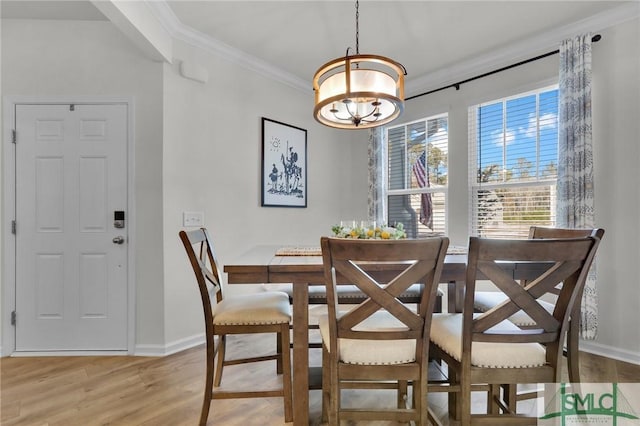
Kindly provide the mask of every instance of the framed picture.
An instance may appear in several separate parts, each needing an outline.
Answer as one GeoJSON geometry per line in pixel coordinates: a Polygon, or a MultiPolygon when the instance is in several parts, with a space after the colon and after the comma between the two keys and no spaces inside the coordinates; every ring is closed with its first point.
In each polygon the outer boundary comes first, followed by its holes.
{"type": "Polygon", "coordinates": [[[306,130],[262,117],[262,173],[261,177],[262,193],[262,206],[283,207],[307,207],[307,134],[306,130]]]}

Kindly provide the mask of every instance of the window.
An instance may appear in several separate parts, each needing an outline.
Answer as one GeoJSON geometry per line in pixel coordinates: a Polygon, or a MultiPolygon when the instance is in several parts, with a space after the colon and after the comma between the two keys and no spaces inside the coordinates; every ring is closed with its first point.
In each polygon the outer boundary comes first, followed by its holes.
{"type": "Polygon", "coordinates": [[[447,164],[448,142],[448,117],[444,114],[393,127],[386,128],[387,178],[386,192],[387,200],[387,222],[392,225],[399,222],[403,223],[408,236],[413,238],[431,235],[444,235],[446,231],[446,202],[448,169],[447,164]]]}
{"type": "Polygon", "coordinates": [[[527,237],[530,225],[555,226],[558,134],[558,89],[554,87],[470,107],[469,112],[469,171],[471,204],[471,233],[481,237],[504,238],[527,237]]]}

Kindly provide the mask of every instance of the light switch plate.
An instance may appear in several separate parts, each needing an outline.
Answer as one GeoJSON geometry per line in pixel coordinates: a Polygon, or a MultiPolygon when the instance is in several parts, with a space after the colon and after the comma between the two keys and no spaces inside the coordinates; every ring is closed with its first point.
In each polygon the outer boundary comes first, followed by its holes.
{"type": "Polygon", "coordinates": [[[188,212],[186,210],[183,214],[183,226],[188,227],[200,227],[204,226],[204,212],[196,212],[192,211],[188,212]]]}

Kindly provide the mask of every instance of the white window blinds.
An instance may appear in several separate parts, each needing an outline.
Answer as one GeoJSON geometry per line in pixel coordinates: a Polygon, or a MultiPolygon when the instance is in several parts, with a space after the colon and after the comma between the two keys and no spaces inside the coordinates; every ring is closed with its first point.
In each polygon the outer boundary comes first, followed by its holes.
{"type": "Polygon", "coordinates": [[[409,237],[413,238],[434,235],[444,235],[446,231],[446,202],[448,171],[448,117],[444,114],[397,126],[387,128],[386,138],[387,144],[387,174],[388,180],[386,185],[387,199],[387,221],[392,225],[398,222],[402,222],[409,237]]]}
{"type": "Polygon", "coordinates": [[[472,235],[495,238],[508,238],[527,237],[531,225],[555,226],[558,132],[557,123],[558,101],[558,90],[554,87],[469,107],[469,162],[471,231],[472,235]]]}

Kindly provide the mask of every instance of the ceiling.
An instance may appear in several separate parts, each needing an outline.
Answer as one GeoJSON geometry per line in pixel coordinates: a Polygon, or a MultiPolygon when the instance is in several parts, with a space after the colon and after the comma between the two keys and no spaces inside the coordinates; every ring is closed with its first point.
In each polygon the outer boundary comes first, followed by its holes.
{"type": "Polygon", "coordinates": [[[31,0],[2,0],[0,3],[0,11],[2,18],[17,19],[46,19],[63,20],[67,19],[76,20],[106,20],[103,14],[98,11],[89,1],[67,0],[69,1],[49,0],[50,1],[42,0],[37,1],[31,0]]]}
{"type": "MultiPolygon", "coordinates": [[[[403,64],[407,70],[407,85],[414,79],[433,73],[444,73],[462,63],[491,57],[511,46],[526,46],[528,56],[537,48],[541,54],[558,43],[558,28],[570,28],[629,2],[611,1],[400,1],[384,1],[362,0],[359,7],[359,52],[387,56],[403,64]]],[[[165,26],[207,40],[220,42],[287,72],[303,81],[310,81],[320,65],[345,54],[347,47],[355,48],[355,2],[338,0],[308,1],[201,1],[149,1],[151,11],[161,6],[164,13],[156,15],[165,21],[165,26]]],[[[12,1],[2,0],[2,18],[69,19],[106,19],[91,3],[86,1],[12,1]]],[[[517,59],[511,52],[511,60],[517,59]]]]}

